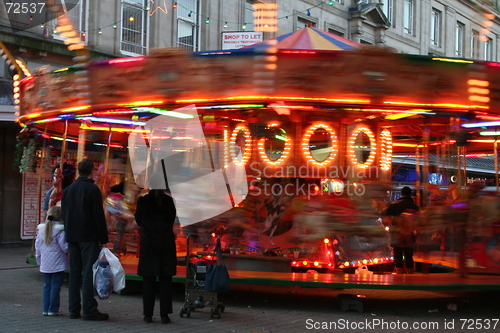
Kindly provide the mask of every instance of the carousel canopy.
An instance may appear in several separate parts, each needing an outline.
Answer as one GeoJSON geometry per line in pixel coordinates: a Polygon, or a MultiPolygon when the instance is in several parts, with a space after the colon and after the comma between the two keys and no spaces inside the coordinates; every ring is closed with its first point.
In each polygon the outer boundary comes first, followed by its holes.
{"type": "Polygon", "coordinates": [[[355,50],[361,46],[361,44],[355,42],[327,32],[313,27],[306,27],[299,30],[243,48],[246,50],[254,50],[262,51],[269,48],[274,47],[278,49],[307,50],[319,50],[346,51],[355,50]]]}

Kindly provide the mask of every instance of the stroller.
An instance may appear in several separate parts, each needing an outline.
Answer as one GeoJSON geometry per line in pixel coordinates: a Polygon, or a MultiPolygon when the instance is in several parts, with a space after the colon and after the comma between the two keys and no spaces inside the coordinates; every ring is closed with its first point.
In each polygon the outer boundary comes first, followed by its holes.
{"type": "MultiPolygon", "coordinates": [[[[185,297],[184,304],[180,311],[180,318],[185,316],[190,317],[192,312],[200,308],[211,307],[210,314],[210,318],[220,318],[226,307],[221,303],[217,301],[217,292],[207,292],[204,287],[205,283],[205,278],[207,266],[212,261],[200,260],[199,261],[196,255],[192,254],[190,248],[192,235],[188,235],[187,239],[186,262],[186,274],[185,297]]],[[[220,248],[220,239],[218,236],[216,248],[220,248]]]]}

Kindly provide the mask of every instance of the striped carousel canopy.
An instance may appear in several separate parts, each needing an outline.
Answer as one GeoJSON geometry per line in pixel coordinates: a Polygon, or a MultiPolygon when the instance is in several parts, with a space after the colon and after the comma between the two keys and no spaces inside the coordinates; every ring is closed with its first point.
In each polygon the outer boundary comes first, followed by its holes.
{"type": "Polygon", "coordinates": [[[264,51],[268,48],[275,47],[280,50],[288,49],[293,50],[318,50],[347,51],[354,50],[360,47],[362,45],[355,42],[322,30],[312,27],[306,27],[301,29],[263,42],[248,46],[243,50],[249,50],[253,49],[257,51],[264,51]]]}

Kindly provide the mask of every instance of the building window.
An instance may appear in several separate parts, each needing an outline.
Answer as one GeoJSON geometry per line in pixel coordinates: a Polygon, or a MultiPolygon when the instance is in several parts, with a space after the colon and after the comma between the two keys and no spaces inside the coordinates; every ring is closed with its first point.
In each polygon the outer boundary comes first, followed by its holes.
{"type": "MultiPolygon", "coordinates": [[[[67,14],[70,19],[73,26],[77,31],[85,31],[85,27],[83,23],[86,21],[84,16],[85,0],[77,1],[60,0],[60,3],[64,10],[67,14]],[[70,10],[68,11],[68,7],[70,10]]],[[[55,30],[57,23],[57,19],[51,20],[52,26],[52,31],[56,31],[55,30]]],[[[59,35],[54,33],[53,36],[54,39],[63,39],[59,35]]],[[[86,38],[82,35],[80,37],[84,42],[86,38]]],[[[50,24],[47,25],[50,27],[50,24]]],[[[50,34],[49,32],[46,33],[50,34]]]]}
{"type": "Polygon", "coordinates": [[[253,31],[254,29],[254,18],[255,20],[254,13],[255,9],[253,7],[254,0],[247,0],[245,4],[245,7],[244,22],[246,26],[246,31],[253,31]]]}
{"type": "Polygon", "coordinates": [[[492,61],[492,39],[488,37],[484,43],[484,60],[487,61],[492,61]]]}
{"type": "Polygon", "coordinates": [[[314,22],[301,17],[297,17],[297,30],[301,29],[305,27],[312,26],[312,27],[316,27],[316,23],[314,22]]]}
{"type": "Polygon", "coordinates": [[[413,18],[414,6],[413,0],[405,0],[404,9],[404,30],[406,34],[412,35],[413,33],[413,18]]]}
{"type": "Polygon", "coordinates": [[[432,11],[431,24],[431,45],[436,46],[440,46],[440,38],[441,18],[441,13],[438,11],[433,9],[432,11]]]}
{"type": "Polygon", "coordinates": [[[123,54],[130,55],[145,54],[148,48],[149,26],[149,13],[147,8],[149,1],[145,0],[122,0],[122,13],[121,36],[121,50],[123,54]]]}
{"type": "Polygon", "coordinates": [[[341,37],[346,38],[344,37],[345,35],[345,34],[339,31],[329,28],[328,31],[330,33],[341,37]]]}
{"type": "Polygon", "coordinates": [[[382,5],[382,10],[388,20],[392,23],[393,1],[394,0],[381,0],[380,2],[382,5]]]}
{"type": "Polygon", "coordinates": [[[178,30],[177,42],[177,46],[183,50],[192,51],[198,51],[198,44],[199,22],[199,15],[194,15],[193,13],[199,12],[199,0],[180,0],[176,2],[179,4],[177,9],[178,21],[177,32],[178,30]]]}
{"type": "Polygon", "coordinates": [[[470,52],[470,58],[472,59],[476,59],[478,58],[479,38],[479,34],[478,32],[473,30],[471,33],[471,39],[470,43],[471,47],[470,52]]]}
{"type": "Polygon", "coordinates": [[[455,50],[455,56],[458,57],[463,57],[464,32],[465,29],[463,24],[459,22],[457,22],[456,27],[456,31],[455,50]]]}

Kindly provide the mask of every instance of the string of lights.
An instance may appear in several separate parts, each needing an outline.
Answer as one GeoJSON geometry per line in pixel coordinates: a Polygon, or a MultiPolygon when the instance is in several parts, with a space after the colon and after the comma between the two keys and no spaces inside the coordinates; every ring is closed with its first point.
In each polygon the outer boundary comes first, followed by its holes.
{"type": "MultiPolygon", "coordinates": [[[[243,30],[247,29],[248,25],[254,24],[251,22],[246,22],[230,21],[210,18],[210,17],[182,5],[177,2],[173,2],[172,7],[173,11],[179,8],[182,8],[189,12],[187,16],[191,18],[193,14],[201,18],[201,20],[205,22],[205,24],[209,24],[213,22],[223,23],[223,28],[227,29],[231,23],[232,24],[240,25],[243,30]]],[[[84,38],[87,33],[98,31],[99,36],[103,34],[105,29],[111,27],[116,30],[120,24],[124,21],[133,21],[136,19],[132,16],[128,17],[125,17],[117,21],[97,28],[85,30],[80,31],[84,38]]],[[[311,10],[312,10],[325,4],[332,6],[334,3],[334,1],[322,1],[317,4],[306,9],[301,11],[297,11],[294,13],[282,16],[277,18],[277,20],[288,19],[292,17],[296,16],[300,14],[306,14],[307,16],[311,16],[311,10]]],[[[39,22],[42,29],[48,28],[46,26],[47,22],[39,22]]],[[[142,9],[146,11],[151,11],[151,6],[146,6],[142,9]]],[[[29,15],[29,20],[32,21],[35,19],[33,16],[29,15]]],[[[166,12],[166,7],[164,11],[162,8],[162,12],[166,12]]]]}

